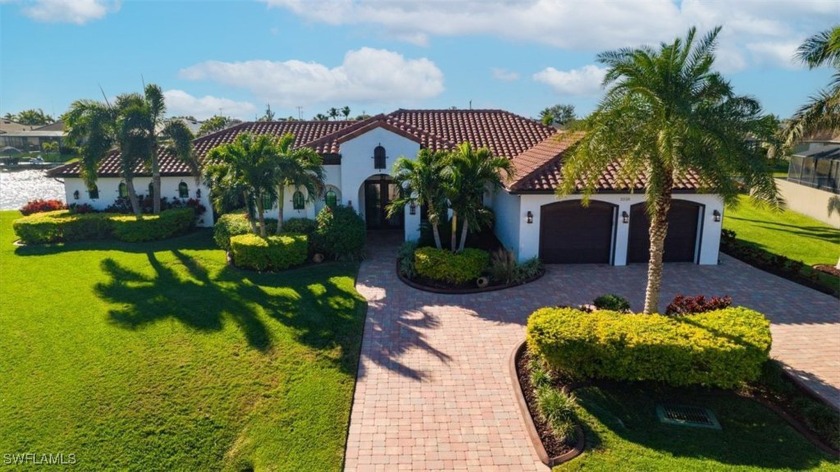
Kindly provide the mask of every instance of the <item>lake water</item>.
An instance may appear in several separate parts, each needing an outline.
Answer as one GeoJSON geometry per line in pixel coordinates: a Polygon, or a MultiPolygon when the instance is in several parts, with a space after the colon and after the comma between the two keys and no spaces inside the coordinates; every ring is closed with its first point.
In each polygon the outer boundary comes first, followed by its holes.
{"type": "Polygon", "coordinates": [[[29,201],[37,199],[54,199],[65,201],[65,197],[63,184],[45,175],[46,169],[8,170],[3,168],[0,172],[0,210],[15,210],[20,208],[29,201]]]}

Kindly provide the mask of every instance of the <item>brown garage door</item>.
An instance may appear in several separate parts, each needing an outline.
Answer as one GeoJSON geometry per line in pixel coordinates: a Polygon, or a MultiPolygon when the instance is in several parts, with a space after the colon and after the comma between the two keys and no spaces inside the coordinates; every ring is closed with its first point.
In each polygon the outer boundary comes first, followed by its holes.
{"type": "Polygon", "coordinates": [[[591,200],[589,207],[582,207],[579,201],[568,201],[546,205],[541,208],[540,249],[540,259],[546,263],[611,263],[611,246],[615,205],[591,200]]]}
{"type": "MultiPolygon", "coordinates": [[[[702,205],[683,200],[672,200],[671,206],[668,217],[669,223],[663,258],[663,262],[695,262],[695,251],[698,233],[698,217],[702,205]]],[[[630,220],[628,252],[628,263],[645,263],[649,261],[649,219],[643,202],[632,206],[630,220]]]]}

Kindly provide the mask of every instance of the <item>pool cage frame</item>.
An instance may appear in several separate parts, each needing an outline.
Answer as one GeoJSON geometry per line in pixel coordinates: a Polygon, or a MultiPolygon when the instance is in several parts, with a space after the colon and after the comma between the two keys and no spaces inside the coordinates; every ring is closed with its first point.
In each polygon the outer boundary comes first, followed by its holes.
{"type": "Polygon", "coordinates": [[[793,154],[790,158],[787,180],[803,185],[835,193],[840,195],[840,146],[832,149],[814,152],[793,154]]]}

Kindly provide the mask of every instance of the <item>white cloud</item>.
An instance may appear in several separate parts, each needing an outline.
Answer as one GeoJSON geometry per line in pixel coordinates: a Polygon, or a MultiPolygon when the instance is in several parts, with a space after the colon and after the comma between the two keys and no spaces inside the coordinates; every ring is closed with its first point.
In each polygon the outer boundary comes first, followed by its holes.
{"type": "Polygon", "coordinates": [[[519,79],[519,75],[517,72],[511,71],[501,68],[492,68],[491,70],[493,78],[502,81],[506,82],[510,82],[515,81],[519,79]]]}
{"type": "Polygon", "coordinates": [[[606,69],[591,65],[587,65],[581,68],[565,71],[558,70],[552,67],[549,67],[533,75],[533,80],[550,85],[558,94],[577,96],[590,96],[599,94],[601,91],[601,85],[605,75],[606,69]]]}
{"type": "Polygon", "coordinates": [[[72,23],[81,25],[93,20],[101,19],[109,13],[119,10],[121,3],[117,0],[37,0],[31,3],[27,2],[22,10],[25,15],[37,21],[57,23],[72,23]]]}
{"type": "Polygon", "coordinates": [[[775,65],[791,69],[802,67],[794,58],[797,49],[802,41],[797,41],[750,43],[746,45],[746,49],[751,52],[756,63],[775,65]]]}
{"type": "Polygon", "coordinates": [[[750,44],[776,43],[783,44],[790,43],[832,26],[838,17],[837,0],[804,0],[790,1],[742,0],[727,2],[716,0],[595,0],[585,1],[529,0],[459,0],[455,1],[425,0],[404,1],[396,0],[262,0],[269,6],[288,10],[307,20],[334,25],[359,25],[398,40],[424,45],[436,36],[453,36],[486,35],[550,45],[561,48],[596,52],[615,48],[671,41],[676,37],[684,35],[689,26],[696,25],[701,33],[719,25],[725,26],[719,42],[722,69],[731,72],[759,63],[790,67],[784,49],[765,46],[749,48],[750,44]]]}
{"type": "Polygon", "coordinates": [[[184,115],[190,115],[200,120],[219,114],[221,108],[221,114],[228,116],[245,120],[253,119],[256,108],[252,103],[211,96],[195,97],[184,91],[176,89],[164,91],[165,102],[167,106],[168,113],[175,116],[184,115]]]}
{"type": "Polygon", "coordinates": [[[258,97],[270,103],[288,107],[318,103],[377,102],[409,103],[439,95],[444,90],[443,74],[433,62],[425,58],[407,59],[397,52],[368,48],[346,52],[342,64],[331,68],[322,64],[297,60],[278,61],[258,60],[235,62],[207,61],[182,69],[178,75],[189,80],[212,80],[228,86],[248,89],[258,97]]]}

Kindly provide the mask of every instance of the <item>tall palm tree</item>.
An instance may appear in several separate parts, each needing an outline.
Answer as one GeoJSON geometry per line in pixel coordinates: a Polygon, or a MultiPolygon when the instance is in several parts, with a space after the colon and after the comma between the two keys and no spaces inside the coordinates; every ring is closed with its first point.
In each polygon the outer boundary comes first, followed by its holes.
{"type": "Polygon", "coordinates": [[[825,65],[829,65],[835,69],[832,79],[827,89],[821,91],[807,103],[798,110],[787,124],[783,132],[785,146],[790,148],[802,139],[819,132],[835,132],[840,130],[840,24],[830,29],[819,33],[805,40],[798,49],[796,57],[811,69],[825,65]]]}
{"type": "Polygon", "coordinates": [[[331,107],[328,111],[328,116],[334,120],[339,116],[339,112],[337,108],[333,107],[331,107]]]}
{"type": "Polygon", "coordinates": [[[212,162],[206,169],[206,177],[209,184],[223,191],[237,190],[242,192],[249,218],[252,223],[252,229],[265,238],[266,232],[264,200],[274,201],[276,197],[276,168],[278,149],[275,140],[269,135],[252,135],[248,133],[242,133],[232,142],[215,147],[208,154],[208,160],[212,162]],[[253,227],[255,218],[258,222],[258,228],[253,227]]]}
{"type": "Polygon", "coordinates": [[[420,150],[415,160],[404,157],[398,158],[394,164],[393,173],[394,182],[400,190],[399,196],[390,203],[387,209],[389,218],[394,216],[407,205],[425,206],[429,222],[432,228],[435,244],[438,249],[442,248],[439,227],[441,216],[447,212],[446,197],[444,190],[443,170],[447,160],[447,153],[440,151],[434,152],[424,148],[420,150]]]}
{"type": "Polygon", "coordinates": [[[676,181],[692,171],[700,176],[701,191],[720,194],[725,203],[735,204],[740,185],[752,190],[753,198],[779,204],[775,184],[761,149],[748,143],[745,138],[769,139],[773,132],[771,121],[765,118],[759,104],[753,99],[735,95],[729,83],[712,69],[719,26],[698,40],[695,28],[690,29],[686,37],[654,49],[649,47],[629,48],[598,54],[598,60],[609,68],[603,83],[609,87],[595,111],[585,120],[583,128],[586,132],[563,166],[563,182],[557,192],[563,196],[581,189],[585,204],[596,188],[603,171],[612,163],[621,162],[620,181],[644,182],[647,209],[649,216],[650,255],[644,313],[657,313],[662,276],[662,259],[673,190],[676,181]]]}
{"type": "Polygon", "coordinates": [[[341,113],[346,121],[349,117],[351,112],[351,110],[349,106],[344,106],[341,110],[341,113]]]}
{"type": "Polygon", "coordinates": [[[72,103],[70,108],[63,118],[67,128],[67,144],[77,148],[80,156],[80,174],[88,187],[94,187],[97,177],[96,172],[101,161],[111,152],[116,149],[119,153],[120,161],[120,173],[125,182],[131,207],[138,219],[143,216],[133,182],[134,170],[142,162],[145,151],[142,133],[138,133],[138,128],[144,125],[143,113],[137,101],[121,95],[113,105],[92,100],[78,100],[72,103]]]}
{"type": "Polygon", "coordinates": [[[322,158],[314,149],[306,147],[293,148],[294,134],[288,133],[279,138],[276,144],[277,152],[275,166],[278,208],[278,221],[276,231],[278,235],[282,232],[283,214],[285,199],[285,189],[288,185],[296,190],[305,189],[307,194],[307,200],[314,201],[323,193],[325,173],[322,164],[322,158]]]}
{"type": "Polygon", "coordinates": [[[488,148],[475,148],[468,142],[464,142],[449,154],[449,165],[445,172],[449,177],[448,195],[453,213],[452,221],[451,246],[452,250],[456,252],[457,223],[459,217],[463,220],[460,241],[457,247],[458,252],[464,250],[469,230],[477,231],[486,225],[489,216],[483,204],[483,195],[488,188],[497,189],[502,186],[502,173],[507,180],[514,176],[514,168],[512,163],[508,158],[494,156],[488,148]]]}

